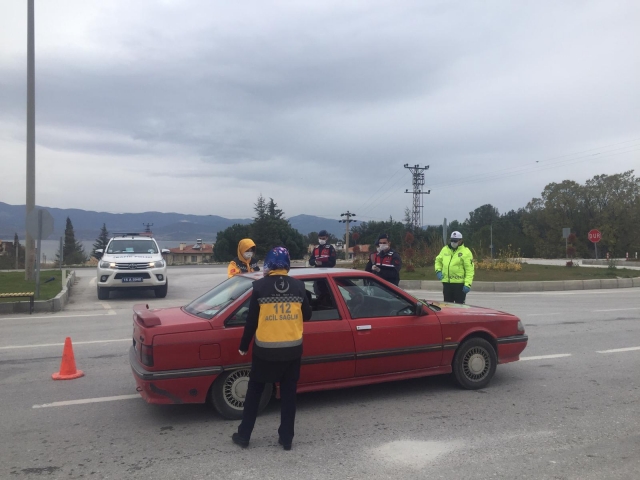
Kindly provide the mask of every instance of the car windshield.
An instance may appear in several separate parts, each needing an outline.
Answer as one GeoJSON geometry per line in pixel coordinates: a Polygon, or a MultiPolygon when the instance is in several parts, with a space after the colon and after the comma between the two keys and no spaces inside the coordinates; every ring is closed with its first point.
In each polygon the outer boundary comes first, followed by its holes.
{"type": "Polygon", "coordinates": [[[141,254],[154,254],[158,253],[158,248],[154,240],[144,240],[123,239],[119,240],[113,240],[109,243],[107,251],[108,254],[128,253],[141,254]]]}
{"type": "Polygon", "coordinates": [[[211,290],[184,307],[184,311],[203,318],[210,319],[221,311],[246,292],[252,288],[253,279],[240,276],[235,276],[220,284],[211,290]]]}

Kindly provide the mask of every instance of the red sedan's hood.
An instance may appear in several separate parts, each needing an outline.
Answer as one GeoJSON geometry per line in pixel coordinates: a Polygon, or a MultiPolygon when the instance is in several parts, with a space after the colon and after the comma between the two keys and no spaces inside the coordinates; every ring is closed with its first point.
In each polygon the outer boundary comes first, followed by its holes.
{"type": "Polygon", "coordinates": [[[515,316],[509,313],[488,308],[475,306],[464,304],[458,304],[434,301],[427,301],[427,303],[433,305],[441,310],[437,312],[438,317],[458,316],[468,316],[466,315],[475,316],[481,315],[488,316],[513,317],[515,316]]]}

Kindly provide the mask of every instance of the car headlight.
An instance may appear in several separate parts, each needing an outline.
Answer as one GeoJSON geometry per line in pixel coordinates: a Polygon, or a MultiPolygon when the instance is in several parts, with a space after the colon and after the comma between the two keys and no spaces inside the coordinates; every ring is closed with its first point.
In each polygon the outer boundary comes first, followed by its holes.
{"type": "Polygon", "coordinates": [[[115,262],[101,261],[100,264],[100,268],[115,268],[116,265],[115,262]]]}
{"type": "Polygon", "coordinates": [[[518,331],[520,332],[524,332],[525,330],[523,324],[521,320],[518,320],[517,327],[518,331]]]}
{"type": "Polygon", "coordinates": [[[165,264],[164,260],[158,260],[160,261],[151,262],[149,263],[149,267],[152,268],[161,268],[165,266],[165,264]]]}

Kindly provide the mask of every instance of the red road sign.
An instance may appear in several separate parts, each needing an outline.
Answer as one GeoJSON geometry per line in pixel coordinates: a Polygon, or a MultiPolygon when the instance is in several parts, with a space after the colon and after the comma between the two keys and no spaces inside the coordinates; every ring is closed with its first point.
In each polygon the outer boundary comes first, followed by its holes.
{"type": "Polygon", "coordinates": [[[593,229],[588,232],[588,240],[594,243],[598,243],[601,239],[601,233],[598,229],[593,229]]]}

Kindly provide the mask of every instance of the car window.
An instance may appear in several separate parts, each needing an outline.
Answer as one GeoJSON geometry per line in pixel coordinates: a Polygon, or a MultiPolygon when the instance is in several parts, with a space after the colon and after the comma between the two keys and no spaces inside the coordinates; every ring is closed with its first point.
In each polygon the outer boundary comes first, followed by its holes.
{"type": "Polygon", "coordinates": [[[252,288],[253,279],[242,276],[235,276],[223,282],[211,290],[184,307],[185,311],[203,318],[210,319],[243,295],[247,291],[252,288]]]}
{"type": "Polygon", "coordinates": [[[137,254],[154,254],[158,253],[158,248],[156,242],[153,240],[141,240],[123,239],[121,240],[112,240],[107,247],[107,253],[110,254],[126,253],[137,254]]]}
{"type": "Polygon", "coordinates": [[[308,298],[312,309],[312,315],[309,321],[337,320],[341,318],[337,306],[333,293],[332,293],[327,280],[323,278],[315,279],[303,280],[308,298]]]}
{"type": "Polygon", "coordinates": [[[335,277],[334,279],[346,303],[352,318],[386,317],[415,315],[415,304],[409,301],[382,283],[372,279],[367,278],[349,277],[335,277]]]}
{"type": "MultiPolygon", "coordinates": [[[[303,280],[306,290],[306,294],[312,308],[312,317],[307,321],[316,321],[337,320],[341,319],[336,303],[335,299],[330,289],[326,279],[316,279],[312,280],[303,280]]],[[[225,326],[240,326],[245,325],[249,309],[250,297],[237,309],[233,312],[225,322],[225,326]]]]}
{"type": "Polygon", "coordinates": [[[249,297],[242,305],[231,314],[225,322],[225,326],[241,326],[245,325],[248,316],[249,306],[251,298],[249,297]]]}

